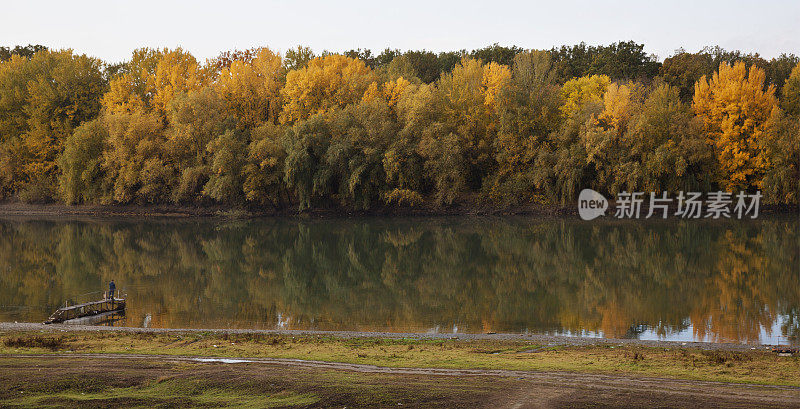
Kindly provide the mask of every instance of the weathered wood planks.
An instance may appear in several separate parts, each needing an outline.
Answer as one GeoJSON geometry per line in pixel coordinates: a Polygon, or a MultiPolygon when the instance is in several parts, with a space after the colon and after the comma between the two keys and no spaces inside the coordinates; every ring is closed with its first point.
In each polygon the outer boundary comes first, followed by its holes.
{"type": "Polygon", "coordinates": [[[70,306],[60,308],[51,315],[45,324],[60,323],[68,320],[95,315],[108,312],[117,311],[121,311],[125,309],[125,299],[105,299],[103,300],[70,306]]]}

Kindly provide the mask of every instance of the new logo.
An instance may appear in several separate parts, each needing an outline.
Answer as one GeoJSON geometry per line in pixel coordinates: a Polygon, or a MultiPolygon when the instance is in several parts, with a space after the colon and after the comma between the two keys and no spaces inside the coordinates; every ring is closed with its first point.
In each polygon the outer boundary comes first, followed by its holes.
{"type": "Polygon", "coordinates": [[[578,210],[581,218],[588,221],[604,215],[608,207],[608,200],[601,194],[591,189],[585,189],[580,192],[578,200],[578,210]]]}

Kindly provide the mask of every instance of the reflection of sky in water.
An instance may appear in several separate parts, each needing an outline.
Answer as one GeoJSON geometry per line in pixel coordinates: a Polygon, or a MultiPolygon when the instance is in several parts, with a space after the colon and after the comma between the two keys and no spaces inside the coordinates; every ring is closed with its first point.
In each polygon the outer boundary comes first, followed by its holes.
{"type": "MultiPolygon", "coordinates": [[[[723,339],[717,339],[710,334],[701,338],[694,335],[694,329],[691,324],[686,330],[675,333],[671,333],[665,336],[661,336],[653,331],[649,329],[640,334],[637,338],[644,340],[661,340],[691,342],[693,341],[706,342],[737,342],[737,340],[723,339]]],[[[772,327],[761,327],[759,339],[759,343],[769,345],[780,345],[789,344],[791,341],[782,335],[781,327],[788,317],[780,315],[777,320],[773,322],[772,327]]]]}
{"type": "MultiPolygon", "coordinates": [[[[718,339],[711,334],[699,337],[694,334],[694,328],[690,323],[689,327],[681,331],[672,331],[665,334],[659,334],[655,331],[649,328],[631,338],[642,340],[663,341],[688,342],[714,342],[737,343],[740,341],[729,339],[718,339]]],[[[770,345],[784,345],[791,344],[791,341],[786,337],[782,335],[781,328],[782,324],[786,321],[787,316],[779,316],[777,320],[773,323],[771,328],[766,328],[762,326],[758,342],[759,344],[770,345]]],[[[584,332],[554,332],[550,334],[557,335],[587,337],[594,338],[603,338],[602,332],[582,331],[584,332]]]]}
{"type": "MultiPolygon", "coordinates": [[[[687,328],[683,330],[677,331],[668,330],[665,334],[660,334],[655,330],[648,328],[626,339],[634,339],[656,341],[693,342],[709,342],[738,343],[756,345],[760,344],[767,345],[787,345],[792,344],[792,341],[782,334],[781,326],[787,321],[787,316],[779,316],[777,320],[768,328],[762,326],[758,342],[751,342],[749,343],[732,339],[719,339],[710,334],[701,337],[695,336],[693,325],[689,324],[687,328]]],[[[603,331],[538,331],[526,330],[519,333],[526,334],[536,334],[575,337],[598,338],[604,338],[603,331]]],[[[435,326],[422,332],[433,333],[445,333],[440,330],[440,326],[435,326]]],[[[465,330],[463,331],[453,331],[453,333],[469,333],[474,331],[465,330]]]]}

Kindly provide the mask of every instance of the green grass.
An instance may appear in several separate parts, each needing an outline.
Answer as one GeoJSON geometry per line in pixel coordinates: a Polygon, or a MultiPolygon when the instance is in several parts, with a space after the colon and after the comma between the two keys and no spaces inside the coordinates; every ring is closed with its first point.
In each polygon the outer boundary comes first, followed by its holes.
{"type": "Polygon", "coordinates": [[[173,379],[164,379],[141,386],[122,388],[108,388],[101,391],[87,392],[77,388],[57,392],[21,393],[19,398],[4,399],[4,405],[9,406],[42,408],[72,406],[112,406],[125,402],[125,407],[136,408],[150,408],[154,406],[205,407],[222,407],[238,409],[305,406],[318,402],[318,398],[312,394],[301,394],[289,391],[285,391],[265,395],[246,390],[216,387],[204,387],[200,381],[192,381],[173,379]]]}

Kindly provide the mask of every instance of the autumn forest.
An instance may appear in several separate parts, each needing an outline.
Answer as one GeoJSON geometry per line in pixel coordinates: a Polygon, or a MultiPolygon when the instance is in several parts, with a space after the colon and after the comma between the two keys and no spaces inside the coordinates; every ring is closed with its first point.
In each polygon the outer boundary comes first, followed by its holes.
{"type": "Polygon", "coordinates": [[[316,54],[304,46],[281,53],[265,48],[225,52],[203,63],[183,49],[136,49],[126,62],[112,64],[68,50],[51,50],[41,46],[0,47],[0,199],[30,202],[62,202],[68,204],[201,204],[303,210],[318,208],[372,209],[483,204],[500,207],[535,203],[558,204],[573,202],[582,188],[591,188],[610,196],[622,191],[762,191],[765,203],[797,204],[800,177],[800,60],[793,54],[773,58],[710,47],[694,53],[680,50],[661,61],[633,41],[597,46],[582,44],[538,51],[495,45],[472,51],[443,52],[386,50],[377,55],[368,50],[316,54]]]}

